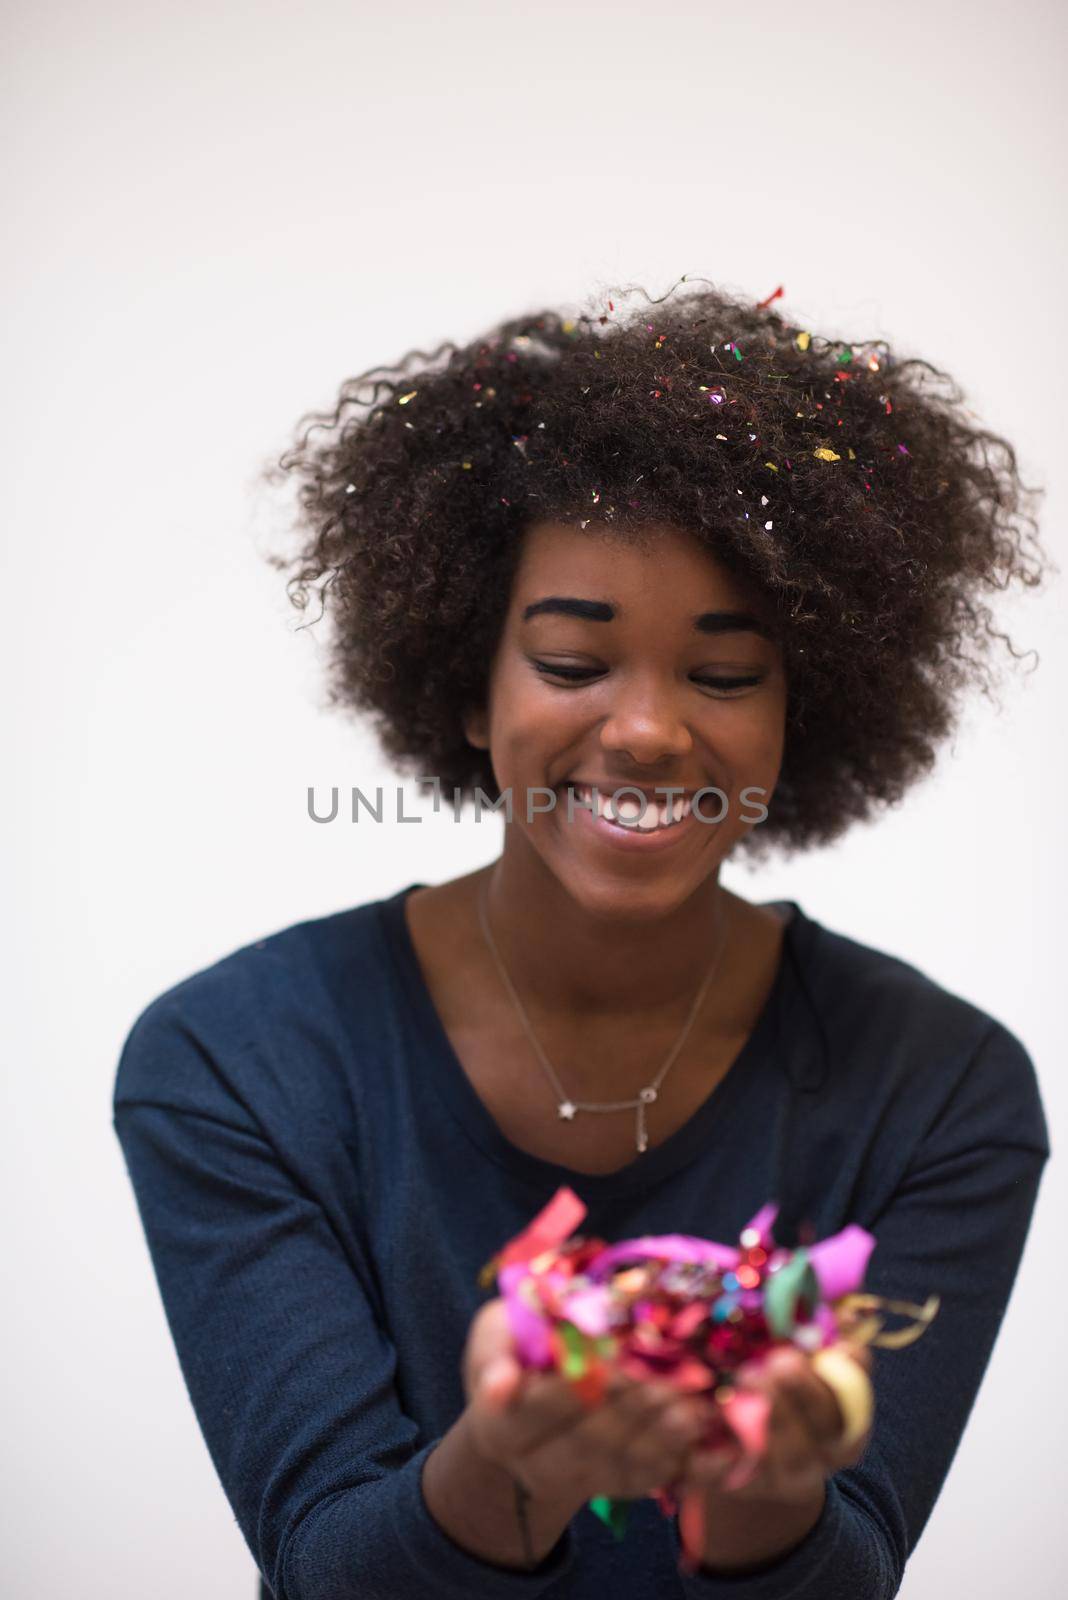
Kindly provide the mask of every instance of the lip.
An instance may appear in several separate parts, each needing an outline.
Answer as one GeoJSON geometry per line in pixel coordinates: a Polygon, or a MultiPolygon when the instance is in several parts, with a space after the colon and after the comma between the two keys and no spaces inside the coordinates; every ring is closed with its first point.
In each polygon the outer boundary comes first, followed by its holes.
{"type": "Polygon", "coordinates": [[[637,783],[624,779],[590,779],[579,775],[564,780],[556,786],[557,791],[578,787],[596,788],[603,796],[610,796],[619,790],[631,790],[642,793],[647,800],[661,802],[664,797],[664,790],[669,789],[673,790],[673,798],[692,799],[694,795],[711,785],[701,785],[697,789],[666,782],[655,785],[649,785],[637,783]]]}
{"type": "MultiPolygon", "coordinates": [[[[632,825],[617,824],[597,815],[587,806],[575,803],[570,825],[583,830],[583,834],[615,850],[657,853],[676,848],[702,824],[692,811],[679,821],[650,831],[644,831],[632,825]]],[[[650,799],[655,798],[653,791],[641,786],[615,783],[611,786],[589,783],[587,787],[596,787],[602,795],[612,795],[618,788],[637,788],[650,799]]],[[[584,780],[572,779],[561,785],[563,806],[562,817],[567,822],[567,791],[569,787],[582,786],[584,780]]],[[[678,798],[690,797],[698,791],[690,790],[678,798]]]]}

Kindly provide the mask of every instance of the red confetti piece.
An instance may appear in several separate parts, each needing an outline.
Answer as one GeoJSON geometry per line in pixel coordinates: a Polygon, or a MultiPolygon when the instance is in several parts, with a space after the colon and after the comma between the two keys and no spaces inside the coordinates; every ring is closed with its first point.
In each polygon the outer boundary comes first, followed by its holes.
{"type": "Polygon", "coordinates": [[[572,1190],[562,1186],[527,1228],[507,1244],[495,1261],[495,1268],[499,1269],[516,1261],[530,1261],[539,1255],[564,1243],[586,1215],[586,1206],[572,1190]]]}
{"type": "Polygon", "coordinates": [[[774,291],[757,304],[757,309],[766,309],[770,304],[784,295],[784,287],[781,285],[776,287],[774,291]]]}

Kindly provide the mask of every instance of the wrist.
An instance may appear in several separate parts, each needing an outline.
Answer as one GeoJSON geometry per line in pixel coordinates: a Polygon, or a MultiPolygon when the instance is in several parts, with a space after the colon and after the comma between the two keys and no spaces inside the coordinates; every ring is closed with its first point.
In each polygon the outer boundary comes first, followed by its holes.
{"type": "Polygon", "coordinates": [[[543,1561],[554,1550],[579,1507],[571,1498],[523,1494],[521,1511],[515,1478],[508,1468],[481,1455],[466,1410],[425,1458],[421,1487],[429,1513],[452,1541],[479,1558],[498,1565],[522,1569],[543,1561]]]}
{"type": "Polygon", "coordinates": [[[807,1537],[821,1517],[826,1500],[826,1483],[824,1479],[805,1501],[787,1503],[771,1500],[743,1500],[735,1494],[716,1489],[704,1490],[703,1516],[705,1535],[699,1558],[701,1568],[714,1576],[742,1577],[751,1569],[764,1567],[787,1556],[807,1537]]]}

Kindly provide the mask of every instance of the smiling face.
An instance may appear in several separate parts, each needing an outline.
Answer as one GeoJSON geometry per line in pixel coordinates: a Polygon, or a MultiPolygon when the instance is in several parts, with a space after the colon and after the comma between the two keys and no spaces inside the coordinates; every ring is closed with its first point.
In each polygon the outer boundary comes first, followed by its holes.
{"type": "MultiPolygon", "coordinates": [[[[599,916],[663,915],[682,903],[709,879],[771,798],[782,760],[786,694],[781,658],[758,597],[688,534],[655,525],[642,545],[613,533],[581,533],[564,523],[540,522],[526,534],[489,683],[488,704],[464,722],[469,742],[488,751],[498,787],[513,794],[513,821],[505,827],[505,853],[533,854],[574,899],[599,916]],[[627,818],[642,803],[634,793],[619,799],[620,822],[595,814],[589,785],[598,787],[602,801],[628,785],[648,796],[644,818],[627,818]],[[528,816],[528,790],[552,789],[555,808],[528,816]],[[715,787],[725,798],[709,792],[690,810],[688,797],[715,787]],[[654,792],[667,786],[683,792],[670,797],[654,792]]],[[[551,803],[535,793],[534,807],[551,803]]]]}

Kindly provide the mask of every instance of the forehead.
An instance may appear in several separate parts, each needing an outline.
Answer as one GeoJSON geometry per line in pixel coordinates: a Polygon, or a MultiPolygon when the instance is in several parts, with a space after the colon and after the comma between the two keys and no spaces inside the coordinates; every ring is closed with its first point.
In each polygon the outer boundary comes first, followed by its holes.
{"type": "Polygon", "coordinates": [[[637,601],[687,612],[743,606],[761,611],[759,591],[727,567],[693,536],[667,524],[644,524],[637,536],[591,522],[585,531],[570,524],[548,521],[534,523],[526,532],[514,582],[513,603],[520,607],[548,593],[619,602],[624,611],[631,610],[637,601]]]}

